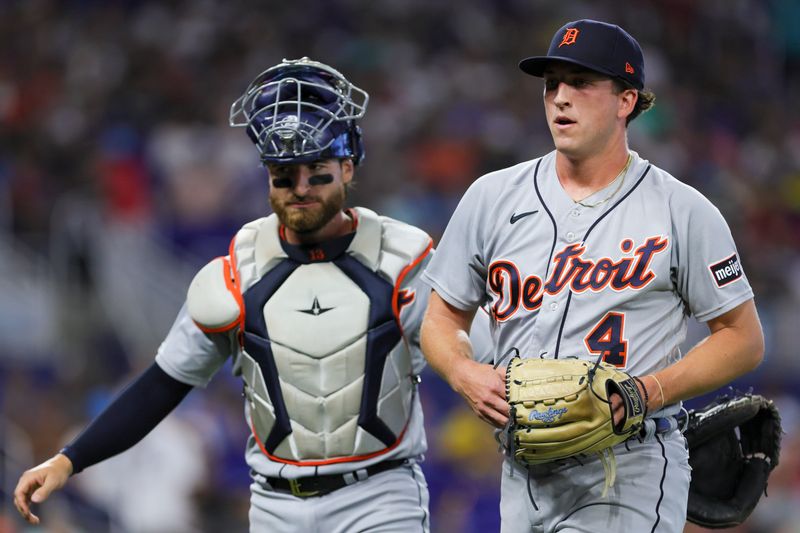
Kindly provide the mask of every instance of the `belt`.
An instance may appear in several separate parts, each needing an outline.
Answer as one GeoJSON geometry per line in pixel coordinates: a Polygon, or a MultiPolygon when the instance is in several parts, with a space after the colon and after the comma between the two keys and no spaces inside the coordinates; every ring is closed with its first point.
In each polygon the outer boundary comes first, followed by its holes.
{"type": "Polygon", "coordinates": [[[342,474],[333,474],[289,479],[264,476],[251,471],[254,480],[267,490],[289,493],[297,497],[303,498],[321,496],[357,482],[365,480],[369,477],[379,473],[408,463],[407,459],[398,459],[381,462],[355,471],[342,474]]]}

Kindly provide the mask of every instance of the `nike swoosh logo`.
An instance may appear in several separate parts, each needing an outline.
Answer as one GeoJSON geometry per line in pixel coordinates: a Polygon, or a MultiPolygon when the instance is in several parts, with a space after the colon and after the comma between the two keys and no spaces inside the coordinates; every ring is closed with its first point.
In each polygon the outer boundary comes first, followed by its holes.
{"type": "Polygon", "coordinates": [[[511,218],[510,219],[510,224],[513,224],[519,220],[525,217],[533,214],[538,213],[538,209],[533,211],[523,212],[524,213],[516,214],[512,214],[511,218]]]}

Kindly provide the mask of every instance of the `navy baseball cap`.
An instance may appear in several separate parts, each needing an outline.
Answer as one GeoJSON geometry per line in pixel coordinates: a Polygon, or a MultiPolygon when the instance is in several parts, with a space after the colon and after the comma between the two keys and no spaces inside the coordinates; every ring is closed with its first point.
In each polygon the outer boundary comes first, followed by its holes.
{"type": "Polygon", "coordinates": [[[624,80],[637,89],[642,90],[645,82],[644,61],[640,45],[631,35],[617,25],[588,19],[583,19],[565,24],[555,34],[551,42],[546,56],[537,56],[524,59],[519,63],[520,69],[533,76],[541,77],[548,62],[555,60],[569,62],[606,75],[624,80]]]}

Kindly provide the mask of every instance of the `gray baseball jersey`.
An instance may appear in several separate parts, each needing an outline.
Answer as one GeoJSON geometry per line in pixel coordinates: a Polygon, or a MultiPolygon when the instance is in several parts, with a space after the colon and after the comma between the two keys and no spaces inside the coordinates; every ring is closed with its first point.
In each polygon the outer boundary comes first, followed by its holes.
{"type": "MultiPolygon", "coordinates": [[[[495,352],[499,357],[514,346],[524,356],[599,358],[640,376],[664,368],[682,357],[679,347],[685,336],[688,315],[707,322],[753,297],[728,227],[718,210],[698,192],[633,153],[627,173],[580,203],[573,201],[560,186],[555,170],[555,151],[546,156],[485,175],[469,188],[455,211],[435,255],[423,276],[446,302],[465,311],[486,304],[491,308],[495,352]]],[[[672,414],[680,410],[678,405],[667,406],[665,413],[672,414]]]]}
{"type": "MultiPolygon", "coordinates": [[[[678,360],[689,314],[705,322],[754,297],[741,267],[730,231],[718,210],[696,191],[633,153],[628,172],[581,202],[572,201],[558,181],[554,153],[481,177],[470,187],[454,213],[435,255],[423,276],[446,302],[465,311],[487,304],[491,309],[496,358],[515,348],[526,357],[602,359],[635,375],[654,372],[678,360]]],[[[576,461],[552,462],[526,471],[508,459],[502,472],[501,531],[505,533],[558,530],[656,531],[682,532],[690,478],[687,447],[674,419],[667,417],[681,410],[675,403],[654,414],[669,423],[662,429],[648,419],[645,434],[617,446],[616,482],[606,497],[600,493],[607,475],[606,464],[595,455],[576,461]]]]}

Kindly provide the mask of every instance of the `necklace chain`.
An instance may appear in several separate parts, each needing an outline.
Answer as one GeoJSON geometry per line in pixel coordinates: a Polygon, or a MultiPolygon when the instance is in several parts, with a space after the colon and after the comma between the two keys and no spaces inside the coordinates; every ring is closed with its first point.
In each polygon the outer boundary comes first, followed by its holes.
{"type": "Polygon", "coordinates": [[[608,201],[621,189],[626,177],[628,169],[632,161],[632,156],[629,152],[627,160],[625,165],[614,181],[619,180],[619,183],[615,189],[604,199],[593,203],[587,203],[582,200],[574,201],[578,204],[584,207],[593,208],[598,206],[608,201]]]}

